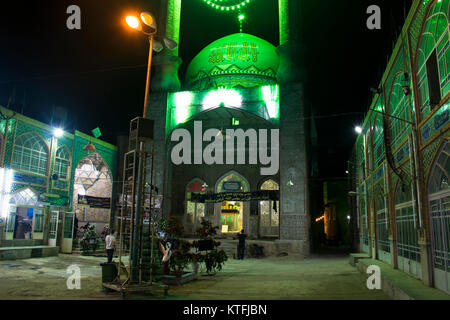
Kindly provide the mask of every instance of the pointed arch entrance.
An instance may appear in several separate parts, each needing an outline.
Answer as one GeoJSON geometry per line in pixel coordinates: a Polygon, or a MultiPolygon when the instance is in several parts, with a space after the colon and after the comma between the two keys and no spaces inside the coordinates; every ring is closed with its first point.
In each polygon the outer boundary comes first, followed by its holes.
{"type": "Polygon", "coordinates": [[[110,215],[110,208],[112,192],[112,174],[110,169],[103,157],[98,153],[91,153],[79,161],[75,171],[74,177],[73,200],[73,209],[80,224],[92,223],[96,225],[96,231],[101,232],[104,226],[109,223],[110,215]]]}
{"type": "MultiPolygon", "coordinates": [[[[259,229],[260,236],[267,237],[279,237],[279,207],[280,209],[279,201],[269,200],[259,201],[260,219],[260,231],[259,229]]],[[[271,179],[268,179],[261,184],[260,190],[279,190],[279,184],[275,181],[271,179]]]]}
{"type": "Polygon", "coordinates": [[[184,225],[185,233],[190,234],[194,234],[200,225],[201,219],[205,217],[205,203],[195,202],[191,201],[193,195],[198,194],[202,194],[206,192],[206,184],[202,179],[195,178],[188,183],[186,187],[186,212],[184,221],[184,225]]]}
{"type": "MultiPolygon", "coordinates": [[[[242,201],[224,201],[215,205],[215,218],[216,222],[219,227],[219,232],[224,235],[239,233],[242,229],[249,230],[248,225],[249,217],[250,203],[242,201]]],[[[250,192],[250,187],[249,182],[240,174],[234,171],[230,171],[218,179],[215,186],[216,193],[229,192],[250,192]]]]}
{"type": "Polygon", "coordinates": [[[447,141],[441,149],[434,163],[428,182],[430,227],[431,231],[432,253],[433,260],[434,282],[435,287],[450,294],[450,182],[449,178],[450,170],[450,143],[447,141]]]}

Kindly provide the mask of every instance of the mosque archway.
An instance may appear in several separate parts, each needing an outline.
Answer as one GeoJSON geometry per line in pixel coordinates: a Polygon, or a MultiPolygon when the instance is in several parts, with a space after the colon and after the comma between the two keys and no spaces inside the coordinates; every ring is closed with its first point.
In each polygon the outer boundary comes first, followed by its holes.
{"type": "Polygon", "coordinates": [[[101,232],[104,226],[109,223],[111,210],[111,206],[112,186],[113,182],[111,170],[102,156],[98,153],[90,153],[89,155],[80,160],[75,170],[74,178],[73,201],[73,210],[76,214],[80,226],[88,223],[95,224],[97,232],[101,232]]]}
{"type": "MultiPolygon", "coordinates": [[[[224,201],[215,205],[215,215],[219,231],[223,235],[239,233],[242,229],[248,229],[250,203],[242,201],[224,201]]],[[[249,182],[240,174],[234,171],[230,171],[218,179],[215,188],[216,193],[229,192],[250,192],[250,187],[249,182]]]]}
{"type": "MultiPolygon", "coordinates": [[[[260,236],[265,237],[279,237],[279,207],[280,209],[279,201],[269,200],[259,201],[259,211],[260,215],[259,232],[260,236]]],[[[260,190],[279,190],[279,184],[272,179],[266,179],[261,185],[260,190]]]]}

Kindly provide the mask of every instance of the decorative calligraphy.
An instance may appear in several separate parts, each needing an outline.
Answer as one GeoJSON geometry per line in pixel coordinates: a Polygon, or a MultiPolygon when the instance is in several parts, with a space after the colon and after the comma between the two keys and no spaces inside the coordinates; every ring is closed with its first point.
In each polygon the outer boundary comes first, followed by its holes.
{"type": "Polygon", "coordinates": [[[235,62],[239,61],[248,62],[251,60],[253,62],[257,62],[259,53],[257,49],[257,44],[244,42],[241,45],[235,42],[224,44],[212,51],[209,57],[209,63],[228,62],[235,62]]]}

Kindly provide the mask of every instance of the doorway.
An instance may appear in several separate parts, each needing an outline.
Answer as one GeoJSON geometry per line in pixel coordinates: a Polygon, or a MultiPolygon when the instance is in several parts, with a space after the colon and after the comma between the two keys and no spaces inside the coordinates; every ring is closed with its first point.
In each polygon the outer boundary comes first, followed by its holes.
{"type": "MultiPolygon", "coordinates": [[[[249,218],[250,203],[241,201],[224,201],[215,205],[215,212],[216,222],[219,227],[220,234],[225,235],[230,235],[239,233],[243,229],[247,230],[246,233],[249,234],[248,222],[249,218]]],[[[250,188],[247,180],[237,172],[232,171],[218,179],[215,189],[217,193],[249,192],[250,188]]]]}
{"type": "MultiPolygon", "coordinates": [[[[261,237],[279,237],[279,201],[269,200],[259,202],[260,220],[260,228],[259,232],[261,237]]],[[[260,188],[262,190],[279,190],[279,186],[278,183],[271,179],[269,179],[262,184],[260,188]]]]}
{"type": "Polygon", "coordinates": [[[11,195],[10,204],[9,215],[7,219],[6,240],[43,240],[44,209],[43,206],[39,204],[37,192],[29,188],[24,188],[16,192],[11,195]]]}

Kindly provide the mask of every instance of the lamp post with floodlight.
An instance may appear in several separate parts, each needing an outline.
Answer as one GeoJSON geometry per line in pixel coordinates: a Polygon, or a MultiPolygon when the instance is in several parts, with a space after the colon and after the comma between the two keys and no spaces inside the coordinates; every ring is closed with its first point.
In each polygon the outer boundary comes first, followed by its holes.
{"type": "Polygon", "coordinates": [[[173,50],[177,47],[177,43],[174,41],[163,36],[160,40],[156,35],[157,31],[157,26],[156,21],[154,17],[151,13],[147,12],[142,12],[140,15],[140,20],[138,17],[130,15],[125,18],[125,20],[129,27],[130,27],[141,32],[149,37],[149,51],[146,84],[145,91],[144,108],[143,115],[144,119],[147,115],[148,98],[150,83],[151,67],[153,50],[158,53],[162,51],[166,46],[169,50],[173,50]]]}
{"type": "MultiPolygon", "coordinates": [[[[125,19],[126,23],[132,28],[141,32],[148,36],[150,45],[148,61],[144,103],[143,118],[147,118],[147,112],[149,93],[152,58],[153,51],[160,52],[164,49],[164,46],[171,50],[177,47],[177,43],[172,40],[162,37],[162,42],[154,39],[157,31],[156,21],[152,14],[148,12],[142,12],[139,19],[135,16],[127,16],[125,19]]],[[[138,157],[137,192],[136,203],[135,226],[133,233],[133,244],[130,264],[131,268],[130,280],[133,282],[137,280],[138,262],[139,251],[138,242],[141,237],[140,232],[142,195],[143,177],[143,167],[144,142],[140,140],[139,144],[138,157]]],[[[152,279],[150,275],[150,282],[152,279]]]]}
{"type": "Polygon", "coordinates": [[[156,21],[151,13],[146,12],[142,12],[139,19],[135,16],[128,16],[125,18],[126,22],[130,27],[143,33],[148,36],[149,40],[149,50],[147,70],[147,74],[145,92],[143,116],[145,119],[147,112],[147,107],[149,90],[152,58],[152,53],[154,49],[154,37],[157,31],[156,21]]]}

